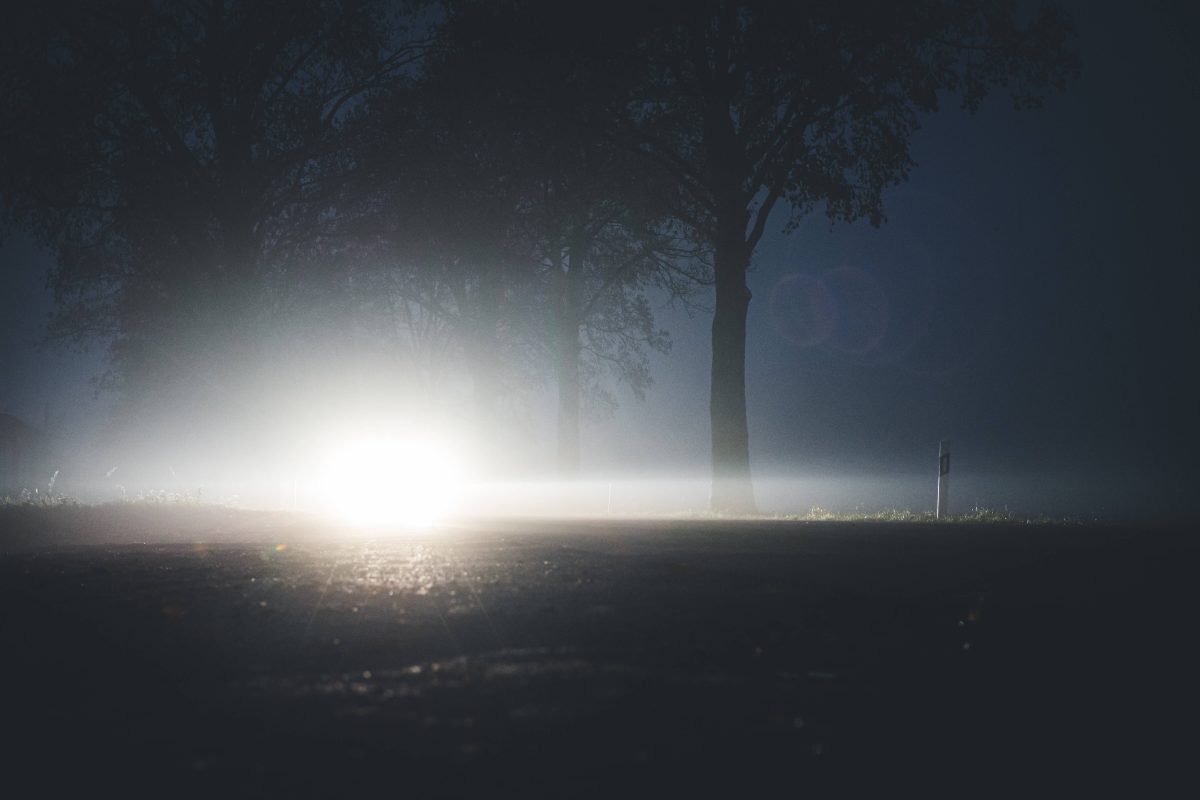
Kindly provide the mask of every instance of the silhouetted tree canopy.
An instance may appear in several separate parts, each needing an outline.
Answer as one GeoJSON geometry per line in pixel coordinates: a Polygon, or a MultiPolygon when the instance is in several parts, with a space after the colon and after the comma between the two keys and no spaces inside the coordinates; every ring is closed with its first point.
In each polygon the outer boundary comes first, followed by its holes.
{"type": "Polygon", "coordinates": [[[788,206],[787,228],[819,208],[833,220],[883,222],[885,188],[905,181],[914,165],[908,145],[924,114],[936,112],[944,96],[953,95],[970,111],[993,89],[1006,88],[1018,109],[1036,104],[1047,90],[1061,87],[1078,68],[1066,45],[1071,28],[1062,13],[1047,6],[1020,20],[1016,3],[1006,0],[804,3],[769,0],[614,3],[578,7],[536,0],[499,6],[489,3],[455,3],[462,25],[474,32],[482,61],[514,61],[523,65],[527,83],[554,84],[538,91],[556,111],[627,149],[674,186],[674,215],[703,239],[714,255],[715,299],[712,339],[711,421],[714,481],[711,503],[716,510],[753,510],[745,390],[746,317],[751,297],[746,278],[753,254],[778,206],[788,206]]]}
{"type": "Polygon", "coordinates": [[[391,262],[392,289],[405,299],[405,315],[414,301],[421,317],[434,317],[454,338],[464,357],[475,397],[479,439],[504,426],[511,409],[498,415],[498,406],[532,383],[551,377],[557,390],[560,467],[567,473],[578,471],[580,414],[585,403],[600,414],[616,405],[605,378],[614,376],[640,397],[651,383],[646,350],[666,351],[670,339],[655,324],[648,289],[672,298],[688,294],[703,276],[704,265],[668,215],[669,208],[644,192],[645,175],[639,160],[597,134],[552,113],[511,62],[480,60],[473,42],[451,25],[440,33],[439,46],[418,86],[375,99],[361,121],[365,141],[359,173],[365,181],[351,190],[365,210],[355,225],[381,242],[380,257],[391,262]]]}
{"type": "Polygon", "coordinates": [[[1,190],[11,216],[56,256],[51,281],[58,304],[51,335],[75,341],[109,340],[115,377],[132,396],[186,386],[182,394],[202,398],[205,386],[227,401],[236,370],[247,365],[268,334],[273,310],[286,303],[290,267],[319,241],[330,215],[335,179],[347,168],[343,126],[367,94],[396,79],[416,60],[421,48],[408,40],[389,4],[365,2],[271,2],[97,3],[58,0],[22,7],[5,35],[1,190]]]}
{"type": "Polygon", "coordinates": [[[646,352],[666,349],[667,335],[654,323],[650,294],[685,296],[695,284],[714,284],[710,413],[715,510],[753,510],[745,387],[747,272],[768,224],[791,230],[806,215],[820,211],[833,220],[883,222],[885,190],[905,181],[915,165],[908,146],[921,121],[950,97],[971,111],[993,90],[1007,91],[1017,109],[1033,105],[1076,73],[1067,19],[1052,7],[1028,13],[1013,0],[799,3],[776,0],[661,0],[578,4],[535,0],[448,0],[442,3],[390,3],[383,0],[197,0],[178,3],[53,1],[14,9],[0,41],[0,191],[8,218],[53,252],[57,338],[111,342],[115,373],[130,394],[204,385],[220,395],[271,337],[299,337],[307,324],[406,332],[409,369],[420,369],[419,347],[463,360],[482,417],[527,376],[553,375],[559,393],[560,461],[568,470],[577,466],[580,396],[605,397],[605,373],[641,392],[649,385],[646,352]]]}

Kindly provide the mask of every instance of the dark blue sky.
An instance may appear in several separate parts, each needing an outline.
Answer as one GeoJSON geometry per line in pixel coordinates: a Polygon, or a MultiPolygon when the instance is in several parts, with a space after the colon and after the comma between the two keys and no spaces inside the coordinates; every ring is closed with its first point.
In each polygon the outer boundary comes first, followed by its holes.
{"type": "MultiPolygon", "coordinates": [[[[834,225],[813,216],[791,235],[768,235],[755,256],[749,329],[748,386],[752,459],[756,475],[808,475],[808,489],[760,489],[766,507],[922,505],[941,439],[953,439],[960,501],[1045,513],[1194,514],[1198,433],[1194,318],[1199,286],[1197,229],[1200,123],[1200,58],[1188,37],[1197,29],[1197,13],[1167,4],[1136,8],[1079,2],[1068,5],[1076,22],[1084,75],[1063,94],[1050,97],[1043,109],[1016,113],[998,96],[970,117],[950,103],[914,139],[915,170],[909,183],[887,194],[888,222],[878,230],[866,224],[834,225]],[[816,323],[798,328],[795,311],[812,310],[816,323]]],[[[666,309],[662,318],[676,343],[671,355],[654,359],[656,384],[644,405],[625,395],[618,414],[585,430],[583,463],[595,470],[703,474],[708,455],[708,318],[666,309]]],[[[52,427],[82,443],[102,427],[110,402],[92,399],[88,377],[104,367],[101,357],[32,349],[50,304],[41,285],[45,260],[15,236],[0,253],[3,280],[0,408],[40,424],[47,413],[52,427]]],[[[552,419],[535,425],[539,446],[552,451],[552,419]]]]}

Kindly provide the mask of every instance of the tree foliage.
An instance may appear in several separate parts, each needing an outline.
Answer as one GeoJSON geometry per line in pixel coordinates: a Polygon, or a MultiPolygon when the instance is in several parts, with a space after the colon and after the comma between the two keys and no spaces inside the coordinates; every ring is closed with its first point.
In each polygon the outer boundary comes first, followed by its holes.
{"type": "Polygon", "coordinates": [[[386,5],[355,2],[137,2],[105,4],[59,0],[25,7],[19,24],[8,29],[4,61],[3,193],[10,216],[56,256],[50,280],[59,306],[51,334],[71,341],[110,341],[114,374],[135,397],[183,383],[194,397],[206,386],[228,400],[232,374],[266,336],[273,310],[287,303],[288,272],[320,240],[331,211],[332,184],[347,166],[343,126],[368,93],[398,77],[420,50],[392,26],[386,5]]]}
{"type": "Polygon", "coordinates": [[[421,369],[420,349],[461,359],[482,418],[492,417],[510,388],[538,375],[553,377],[558,391],[562,463],[577,464],[580,397],[604,398],[613,376],[639,393],[650,384],[647,352],[665,350],[668,339],[652,318],[651,294],[686,297],[696,285],[714,285],[710,411],[715,510],[753,510],[745,379],[748,273],[756,247],[772,223],[790,230],[812,212],[840,221],[884,222],[886,190],[906,180],[915,165],[908,145],[923,119],[952,98],[971,112],[994,90],[1007,91],[1017,109],[1034,105],[1076,73],[1067,18],[1049,6],[1029,14],[1013,0],[937,0],[794,3],[783,0],[665,0],[577,4],[535,0],[390,3],[385,0],[194,0],[178,3],[53,1],[18,7],[0,40],[0,191],[8,217],[55,254],[53,335],[74,341],[109,340],[116,374],[132,396],[175,385],[222,394],[265,343],[313,325],[368,330],[368,341],[407,341],[406,369],[421,369]]]}
{"type": "Polygon", "coordinates": [[[937,111],[944,96],[957,96],[964,107],[973,111],[992,89],[1006,88],[1018,109],[1037,104],[1046,91],[1061,87],[1078,68],[1066,45],[1071,28],[1063,15],[1049,6],[1022,21],[1012,0],[804,3],[780,0],[705,0],[701,2],[617,3],[566,11],[559,4],[533,1],[513,4],[514,13],[482,23],[504,31],[492,37],[496,58],[546,64],[545,78],[556,81],[557,90],[546,93],[553,108],[641,157],[646,168],[658,175],[676,216],[713,252],[715,294],[710,411],[714,481],[711,503],[716,510],[752,511],[745,377],[747,311],[751,298],[746,278],[753,254],[777,208],[789,207],[788,229],[818,208],[835,221],[884,220],[884,190],[906,180],[914,164],[908,145],[923,116],[937,111]]]}
{"type": "Polygon", "coordinates": [[[584,406],[602,414],[616,405],[609,381],[624,382],[639,398],[652,383],[646,351],[667,351],[670,338],[655,323],[648,292],[685,297],[703,277],[703,263],[666,214],[667,208],[642,192],[640,162],[598,135],[551,112],[538,83],[527,83],[519,62],[483,59],[466,17],[451,17],[420,83],[411,90],[380,97],[362,121],[368,145],[362,150],[367,186],[354,190],[360,198],[371,197],[363,221],[380,239],[400,293],[445,324],[463,354],[475,395],[480,434],[505,425],[496,408],[519,388],[549,377],[557,392],[560,464],[567,473],[579,469],[579,417],[584,406]]]}

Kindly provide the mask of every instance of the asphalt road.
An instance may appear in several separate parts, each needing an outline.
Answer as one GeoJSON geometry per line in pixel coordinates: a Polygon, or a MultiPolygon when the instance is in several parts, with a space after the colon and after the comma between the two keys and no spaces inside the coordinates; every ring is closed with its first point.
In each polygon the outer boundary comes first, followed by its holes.
{"type": "Polygon", "coordinates": [[[985,795],[1072,794],[1099,789],[1194,797],[1197,697],[1195,570],[1200,552],[1194,531],[1103,527],[628,521],[481,522],[417,534],[349,537],[302,522],[241,517],[173,527],[160,517],[123,521],[83,509],[64,524],[0,515],[3,666],[4,785],[23,789],[9,797],[99,794],[106,796],[624,796],[985,795]]]}

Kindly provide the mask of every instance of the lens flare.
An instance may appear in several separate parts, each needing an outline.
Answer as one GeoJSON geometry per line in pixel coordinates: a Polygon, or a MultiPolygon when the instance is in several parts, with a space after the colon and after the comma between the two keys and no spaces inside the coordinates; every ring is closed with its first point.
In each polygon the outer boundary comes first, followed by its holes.
{"type": "Polygon", "coordinates": [[[833,333],[836,322],[836,303],[828,288],[821,279],[807,274],[797,273],[784,277],[773,288],[768,299],[768,309],[772,325],[779,335],[797,347],[808,348],[821,344],[833,333]]]}

